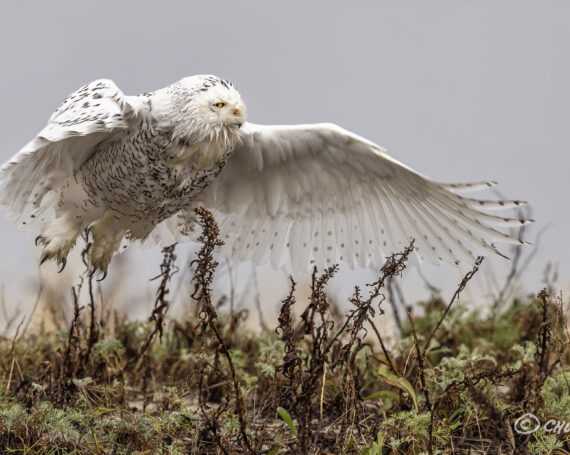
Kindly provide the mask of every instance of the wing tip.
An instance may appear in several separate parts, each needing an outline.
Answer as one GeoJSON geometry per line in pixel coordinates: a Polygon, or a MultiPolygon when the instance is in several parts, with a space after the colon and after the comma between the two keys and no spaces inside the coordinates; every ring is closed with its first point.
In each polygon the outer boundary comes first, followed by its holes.
{"type": "Polygon", "coordinates": [[[477,191],[488,188],[492,187],[498,184],[498,182],[494,180],[488,181],[469,182],[447,183],[440,183],[440,185],[447,189],[457,191],[469,192],[470,191],[477,191]]]}

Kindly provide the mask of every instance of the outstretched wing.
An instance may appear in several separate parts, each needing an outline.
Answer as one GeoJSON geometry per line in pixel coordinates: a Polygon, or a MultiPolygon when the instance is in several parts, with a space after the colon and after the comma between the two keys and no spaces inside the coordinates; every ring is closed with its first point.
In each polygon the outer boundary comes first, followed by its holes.
{"type": "MultiPolygon", "coordinates": [[[[436,263],[472,261],[477,255],[500,254],[493,245],[495,241],[520,242],[495,227],[522,226],[531,220],[493,216],[479,210],[513,207],[523,203],[519,201],[490,201],[466,198],[456,194],[452,190],[475,189],[478,184],[442,184],[430,180],[388,156],[381,147],[333,124],[322,124],[291,126],[264,126],[247,123],[243,127],[243,140],[236,148],[218,179],[208,188],[202,197],[204,206],[213,211],[225,241],[226,254],[241,260],[252,259],[258,264],[269,260],[276,269],[290,258],[294,269],[305,270],[312,262],[323,265],[346,260],[351,267],[383,264],[387,255],[400,250],[413,238],[418,255],[436,263]]],[[[482,182],[485,187],[493,184],[482,182]]]]}
{"type": "Polygon", "coordinates": [[[46,193],[58,189],[62,182],[83,164],[93,152],[96,145],[118,131],[128,127],[128,122],[134,112],[133,105],[112,80],[102,79],[89,83],[67,97],[63,104],[53,113],[44,129],[30,142],[0,168],[1,202],[9,207],[8,216],[15,220],[22,220],[22,228],[49,206],[49,202],[44,200],[46,193]]]}

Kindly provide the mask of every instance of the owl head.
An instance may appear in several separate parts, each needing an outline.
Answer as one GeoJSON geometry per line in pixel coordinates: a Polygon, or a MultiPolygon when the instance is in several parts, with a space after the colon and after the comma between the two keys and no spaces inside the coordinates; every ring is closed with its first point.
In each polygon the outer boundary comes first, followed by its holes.
{"type": "Polygon", "coordinates": [[[201,125],[200,127],[217,133],[225,129],[228,133],[237,132],[246,119],[246,107],[238,91],[230,82],[211,75],[200,75],[182,79],[180,83],[187,91],[187,97],[188,113],[192,115],[192,119],[201,125]]]}

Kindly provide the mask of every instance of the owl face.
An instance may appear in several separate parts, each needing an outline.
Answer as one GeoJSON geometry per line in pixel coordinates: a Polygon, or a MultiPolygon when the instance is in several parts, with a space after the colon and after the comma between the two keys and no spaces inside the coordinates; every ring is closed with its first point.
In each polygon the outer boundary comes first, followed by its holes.
{"type": "Polygon", "coordinates": [[[238,130],[246,119],[246,107],[237,89],[230,83],[214,76],[199,76],[200,79],[192,81],[192,111],[202,125],[216,130],[223,129],[229,129],[238,130]]]}
{"type": "Polygon", "coordinates": [[[245,105],[236,89],[231,86],[227,88],[223,86],[217,85],[208,90],[205,94],[202,107],[202,111],[207,118],[209,122],[216,124],[236,127],[240,128],[245,121],[245,105]]]}

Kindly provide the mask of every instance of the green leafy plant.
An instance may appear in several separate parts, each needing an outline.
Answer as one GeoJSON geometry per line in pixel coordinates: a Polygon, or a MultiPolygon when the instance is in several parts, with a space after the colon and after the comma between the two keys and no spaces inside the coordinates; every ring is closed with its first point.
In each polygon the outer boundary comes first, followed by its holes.
{"type": "Polygon", "coordinates": [[[277,412],[279,416],[288,426],[293,434],[293,435],[297,436],[298,432],[290,415],[287,410],[281,407],[277,407],[277,412]]]}

